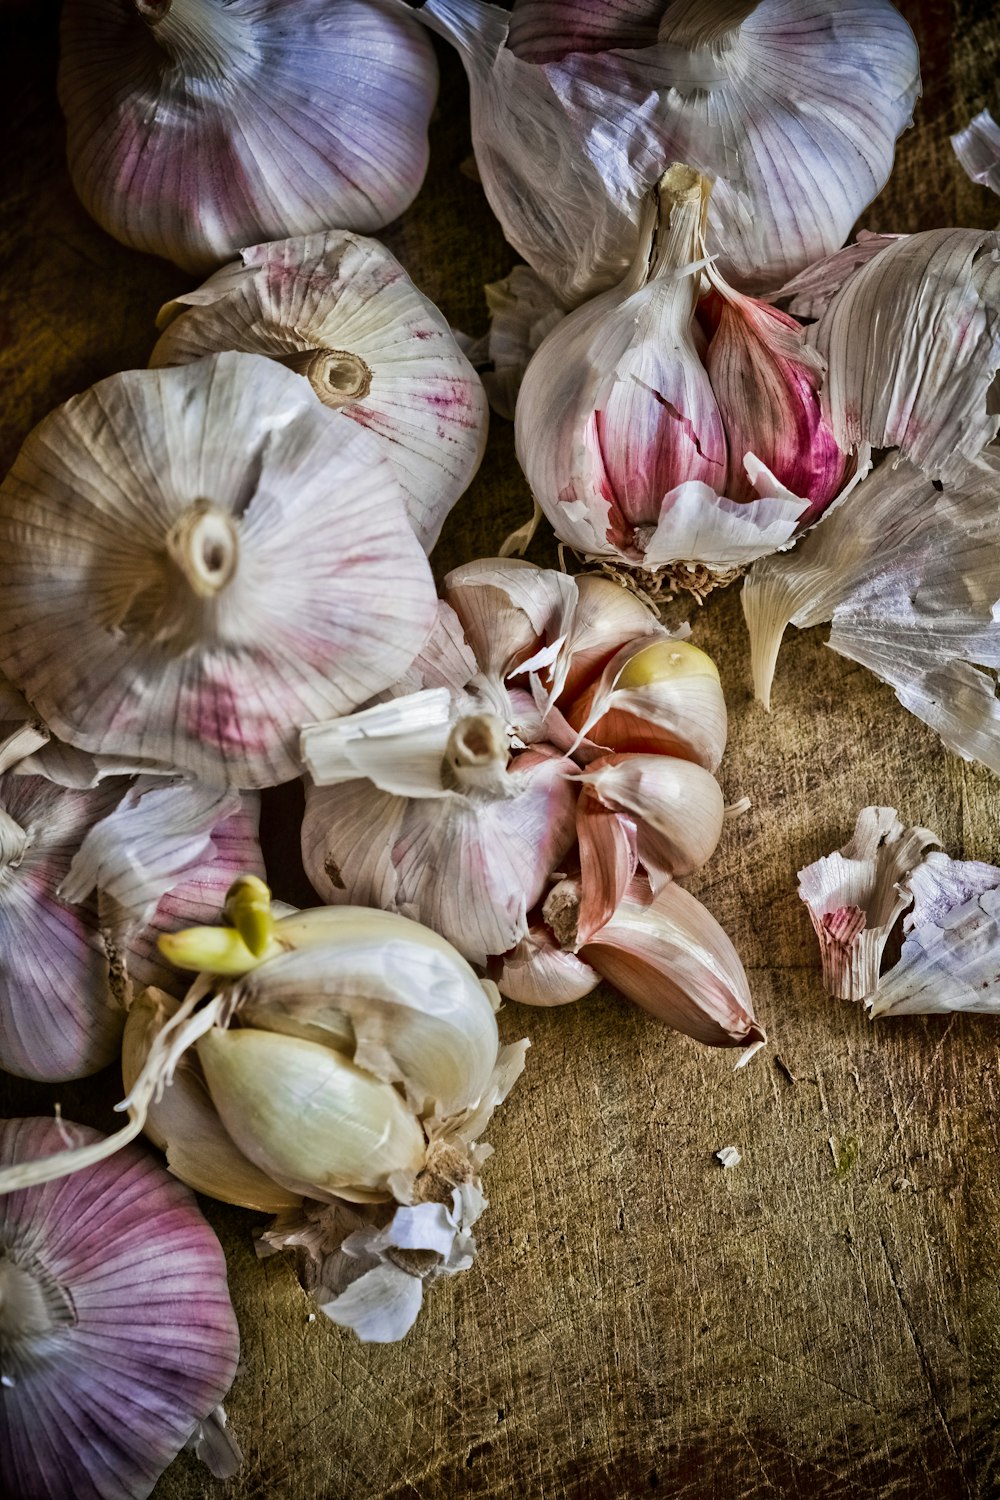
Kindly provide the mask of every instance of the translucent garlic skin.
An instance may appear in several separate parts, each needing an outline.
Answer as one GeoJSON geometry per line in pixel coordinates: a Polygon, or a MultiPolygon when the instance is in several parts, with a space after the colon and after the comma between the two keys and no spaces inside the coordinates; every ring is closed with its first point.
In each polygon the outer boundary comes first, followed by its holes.
{"type": "Polygon", "coordinates": [[[152,368],[180,364],[226,349],[266,355],[302,373],[324,405],[377,438],[404,491],[408,516],[424,549],[430,552],[451,509],[468,486],[481,463],[488,430],[488,405],[481,381],[458,346],[446,319],[409,279],[400,263],[377,241],[338,230],[243,248],[238,262],[224,268],[198,289],[161,308],[157,326],[165,329],[150,358],[152,368]]]}
{"type": "Polygon", "coordinates": [[[63,8],[58,96],[67,120],[70,173],[83,204],[105,229],[129,246],[169,258],[189,272],[210,271],[244,245],[339,225],[364,232],[380,229],[407,208],[421,185],[428,157],[427,125],[437,92],[437,66],[426,36],[403,8],[371,0],[76,0],[63,8]]]}
{"type": "Polygon", "coordinates": [[[109,378],[50,414],[28,438],[0,490],[0,547],[6,568],[0,603],[0,666],[63,739],[86,750],[138,756],[198,775],[205,783],[255,789],[298,775],[298,725],[351,708],[399,679],[423,644],[435,618],[436,594],[427,560],[408,524],[399,485],[373,438],[354,424],[333,422],[302,378],[259,356],[227,352],[176,369],[128,372],[109,378]]]}

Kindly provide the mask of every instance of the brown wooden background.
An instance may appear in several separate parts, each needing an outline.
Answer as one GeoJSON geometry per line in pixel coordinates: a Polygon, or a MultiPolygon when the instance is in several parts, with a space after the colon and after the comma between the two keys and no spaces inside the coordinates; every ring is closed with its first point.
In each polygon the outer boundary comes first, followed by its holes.
{"type": "MultiPolygon", "coordinates": [[[[257,1216],[204,1203],[227,1249],[245,1362],[227,1407],[247,1457],[241,1475],[225,1491],[185,1454],[156,1487],[157,1500],[228,1494],[232,1500],[451,1500],[474,1496],[556,1500],[665,1496],[696,1500],[808,1495],[813,1500],[909,1500],[1000,1495],[1000,1287],[998,1283],[998,1020],[956,1017],[869,1024],[857,1010],[822,995],[813,933],[796,893],[796,870],[844,842],[863,803],[884,802],[939,832],[949,853],[1000,862],[997,781],[953,757],[870,676],[824,649],[825,630],[789,635],[769,717],[752,702],[740,603],[733,589],[694,613],[694,639],[718,659],[733,715],[723,780],[729,798],[749,795],[754,810],[729,828],[710,868],[689,882],[740,947],[772,1045],[746,1068],[665,1030],[609,993],[553,1013],[507,1007],[502,1031],[532,1037],[527,1073],[494,1124],[478,1265],[435,1291],[403,1346],[371,1349],[310,1313],[287,1258],[256,1263],[250,1240],[257,1216]],[[712,1154],[726,1143],[740,1147],[742,1164],[723,1173],[712,1154]]],[[[54,405],[112,371],[146,363],[159,303],[191,283],[178,270],[120,247],[88,220],[68,185],[54,87],[56,39],[52,7],[13,5],[0,17],[4,107],[10,115],[2,167],[0,458],[5,469],[31,426],[54,405]]],[[[946,137],[986,104],[999,109],[1000,16],[989,0],[908,0],[902,7],[920,39],[926,88],[890,185],[862,222],[885,231],[996,223],[1000,204],[961,175],[946,137]]],[[[386,241],[456,325],[477,333],[486,325],[480,286],[513,263],[476,184],[457,170],[469,153],[466,89],[456,60],[442,50],[443,82],[427,186],[386,241]]],[[[436,558],[442,569],[494,549],[528,510],[509,425],[496,420],[482,473],[449,524],[436,558]]],[[[67,1116],[110,1128],[118,1084],[113,1074],[63,1089],[5,1081],[0,1100],[8,1114],[48,1112],[58,1098],[67,1116]]],[[[296,795],[288,791],[270,799],[267,838],[284,895],[295,900],[296,795]]],[[[544,540],[532,555],[555,560],[544,540]]]]}

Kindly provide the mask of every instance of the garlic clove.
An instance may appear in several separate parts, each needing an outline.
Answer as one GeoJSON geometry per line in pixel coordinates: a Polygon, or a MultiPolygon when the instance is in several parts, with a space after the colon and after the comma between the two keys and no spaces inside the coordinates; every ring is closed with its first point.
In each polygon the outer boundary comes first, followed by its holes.
{"type": "Polygon", "coordinates": [[[250,1029],[224,1030],[213,1028],[195,1044],[211,1098],[229,1135],[248,1158],[281,1185],[309,1197],[351,1196],[352,1192],[389,1194],[389,1179],[393,1173],[420,1170],[426,1147],[423,1132],[395,1089],[379,1081],[330,1048],[292,1036],[250,1029]],[[288,1121],[295,1120],[294,1135],[289,1132],[288,1121]]]}
{"type": "Polygon", "coordinates": [[[377,440],[403,491],[408,516],[424,549],[430,551],[450,510],[469,485],[482,460],[489,422],[483,385],[455,341],[446,318],[412,284],[399,262],[379,242],[339,230],[243,248],[239,264],[224,268],[195,292],[180,296],[161,310],[158,325],[165,329],[150,358],[153,367],[181,364],[226,349],[266,355],[306,376],[322,403],[368,431],[377,440]]]}
{"type": "MultiPolygon", "coordinates": [[[[277,1184],[239,1151],[222,1125],[194,1059],[183,1058],[161,1098],[150,1105],[144,1132],[166,1155],[170,1172],[190,1187],[220,1201],[270,1214],[299,1205],[301,1197],[277,1184]]],[[[161,991],[147,990],[138,996],[128,1014],[122,1041],[122,1072],[125,1091],[130,1092],[139,1076],[153,1040],[167,1020],[178,1009],[178,1003],[161,991]]]]}
{"type": "MultiPolygon", "coordinates": [[[[224,1398],[236,1374],[240,1339],[228,1291],[223,1251],[188,1190],[134,1147],[63,1182],[19,1192],[0,1200],[0,1345],[3,1349],[2,1417],[4,1440],[0,1448],[0,1490],[11,1497],[73,1496],[75,1500],[122,1500],[149,1495],[162,1472],[224,1398]]],[[[14,1162],[41,1161],[71,1142],[80,1149],[104,1140],[96,1131],[64,1120],[35,1118],[0,1121],[0,1170],[14,1162]]]]}
{"type": "MultiPolygon", "coordinates": [[[[706,864],[721,837],[725,814],[723,793],[714,777],[698,763],[665,755],[615,754],[591,762],[579,776],[587,790],[586,811],[592,807],[591,797],[604,808],[620,813],[636,821],[638,858],[646,870],[655,893],[669,876],[681,876],[706,864]]],[[[578,826],[585,806],[584,796],[578,804],[578,826]]]]}
{"type": "Polygon", "coordinates": [[[1000,418],[989,411],[987,397],[1000,363],[1000,234],[962,229],[940,229],[899,238],[854,273],[834,297],[807,337],[828,364],[822,395],[825,416],[845,453],[866,444],[873,448],[893,448],[933,478],[958,482],[967,466],[997,434],[1000,418]]]}
{"type": "Polygon", "coordinates": [[[727,735],[727,714],[717,669],[709,656],[685,640],[670,638],[650,644],[641,640],[623,648],[603,672],[598,682],[566,709],[566,718],[581,740],[585,735],[591,743],[618,752],[656,753],[692,760],[714,773],[721,762],[727,735]]]}
{"type": "Polygon", "coordinates": [[[101,383],[52,414],[30,435],[0,491],[0,545],[5,552],[6,585],[0,605],[0,663],[58,734],[88,751],[142,756],[192,771],[207,783],[259,787],[298,775],[297,726],[348,710],[393,683],[404,672],[430,632],[437,605],[427,560],[403,519],[398,485],[368,436],[351,424],[330,422],[305,383],[271,362],[251,355],[221,354],[175,370],[126,372],[101,383]],[[59,608],[52,607],[53,567],[60,579],[59,608]]]}
{"type": "Polygon", "coordinates": [[[584,787],[577,804],[576,828],[577,832],[581,897],[577,914],[574,947],[584,943],[610,920],[636,875],[638,863],[636,827],[634,821],[603,805],[588,787],[584,787]]]}
{"type": "Polygon", "coordinates": [[[624,646],[641,638],[657,638],[665,632],[654,611],[644,598],[632,593],[615,580],[595,574],[583,574],[576,577],[577,601],[565,649],[566,667],[562,682],[556,677],[554,694],[569,702],[599,676],[612,659],[624,646]]]}
{"type": "Polygon", "coordinates": [[[459,618],[479,669],[486,674],[504,678],[536,651],[540,644],[559,638],[579,596],[576,581],[565,574],[513,558],[477,560],[454,569],[446,576],[444,590],[446,599],[459,618]]]}
{"type": "Polygon", "coordinates": [[[671,880],[654,897],[643,880],[636,880],[607,925],[580,947],[580,957],[635,1003],[669,1025],[702,1042],[718,1046],[749,1046],[764,1039],[764,1032],[755,1019],[744,968],[729,938],[708,911],[693,897],[671,880]]]}
{"type": "Polygon", "coordinates": [[[325,0],[297,0],[295,28],[288,28],[284,0],[161,0],[121,5],[115,0],[79,0],[62,15],[59,99],[67,120],[70,174],[83,204],[106,230],[135,248],[166,256],[193,273],[213,268],[243,245],[340,225],[366,233],[395,219],[416,196],[428,161],[427,124],[436,95],[437,71],[432,48],[405,8],[338,0],[335,26],[325,0]]]}
{"type": "Polygon", "coordinates": [[[995,193],[1000,194],[1000,128],[988,109],[984,109],[970,121],[969,125],[949,138],[960,163],[972,181],[988,187],[995,193]]]}
{"type": "Polygon", "coordinates": [[[836,997],[860,1001],[875,995],[883,951],[898,917],[913,901],[909,877],[931,849],[938,847],[938,838],[926,828],[903,826],[892,807],[867,807],[858,815],[854,835],[843,849],[817,861],[799,872],[799,896],[806,904],[819,941],[824,988],[836,997]]]}
{"type": "Polygon", "coordinates": [[[497,980],[498,987],[504,996],[520,1003],[547,1007],[571,1003],[588,995],[601,982],[599,974],[576,954],[561,947],[544,924],[533,924],[517,946],[503,957],[497,980]]]}

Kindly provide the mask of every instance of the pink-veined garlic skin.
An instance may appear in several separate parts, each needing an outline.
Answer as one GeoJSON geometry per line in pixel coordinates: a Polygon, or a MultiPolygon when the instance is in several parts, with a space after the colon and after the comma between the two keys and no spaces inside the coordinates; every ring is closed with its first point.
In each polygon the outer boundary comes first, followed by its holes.
{"type": "Polygon", "coordinates": [[[73,183],[86,208],[108,232],[132,247],[167,257],[191,273],[212,270],[244,245],[335,226],[369,233],[389,223],[411,203],[422,183],[428,156],[427,125],[437,92],[437,67],[428,39],[404,7],[366,0],[296,0],[291,28],[287,0],[77,0],[63,9],[58,95],[68,126],[68,158],[73,183]]]}
{"type": "Polygon", "coordinates": [[[435,617],[436,597],[428,563],[406,520],[400,486],[371,436],[351,423],[331,421],[305,381],[265,357],[225,352],[175,369],[134,371],[111,377],[57,409],[30,434],[0,490],[0,544],[5,560],[5,587],[0,598],[0,665],[61,738],[88,751],[132,755],[196,774],[205,782],[246,788],[277,784],[299,774],[298,726],[350,708],[396,681],[423,645],[435,617]],[[58,608],[53,607],[53,568],[59,575],[58,608]]]}
{"type": "MultiPolygon", "coordinates": [[[[30,1500],[141,1500],[198,1427],[224,1399],[236,1372],[240,1338],[229,1297],[223,1251],[188,1190],[134,1145],[67,1178],[0,1196],[0,1479],[4,1493],[30,1500]]],[[[32,1160],[103,1139],[89,1127],[37,1118],[0,1121],[0,1167],[32,1160]]]]}

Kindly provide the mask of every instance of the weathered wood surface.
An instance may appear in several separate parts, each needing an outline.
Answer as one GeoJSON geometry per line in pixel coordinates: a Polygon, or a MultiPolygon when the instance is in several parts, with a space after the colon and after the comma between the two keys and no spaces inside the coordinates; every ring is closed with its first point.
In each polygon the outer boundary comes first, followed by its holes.
{"type": "MultiPolygon", "coordinates": [[[[772,1045],[746,1068],[665,1030],[609,993],[553,1013],[507,1007],[503,1032],[532,1037],[528,1071],[494,1124],[479,1259],[473,1272],[437,1287],[402,1347],[369,1348],[310,1313],[287,1258],[256,1263],[250,1240],[257,1216],[204,1204],[228,1251],[245,1360],[228,1407],[247,1462],[225,1491],[186,1454],[161,1479],[156,1500],[228,1494],[232,1500],[456,1500],[469,1496],[590,1500],[667,1495],[692,1500],[807,1494],[814,1500],[939,1500],[1000,1494],[1000,1292],[997,1261],[998,1021],[963,1018],[867,1023],[857,1010],[823,997],[812,929],[796,895],[796,870],[844,841],[862,804],[883,801],[938,831],[951,854],[1000,861],[1000,790],[992,776],[953,757],[869,675],[824,648],[825,629],[789,636],[769,718],[753,701],[738,596],[733,589],[693,614],[694,640],[717,656],[733,714],[723,782],[729,797],[750,796],[754,810],[730,826],[708,871],[688,883],[726,926],[743,954],[772,1045]],[[723,1173],[712,1153],[735,1143],[743,1162],[723,1173]]],[[[119,247],[89,221],[69,190],[54,92],[55,28],[50,11],[5,14],[4,103],[10,115],[3,166],[1,454],[5,468],[31,425],[56,403],[113,371],[146,362],[156,307],[188,283],[177,270],[119,247]]],[[[986,104],[999,107],[1000,18],[988,0],[903,5],[921,40],[926,90],[891,183],[863,222],[887,231],[996,222],[997,202],[960,174],[946,137],[986,104]]],[[[442,54],[444,84],[426,190],[386,239],[457,326],[482,329],[481,285],[513,263],[475,183],[457,170],[469,152],[464,85],[454,58],[442,54]]],[[[527,511],[509,425],[496,421],[484,469],[438,549],[441,568],[491,551],[527,511]]],[[[113,1075],[61,1089],[6,1082],[5,1113],[47,1112],[58,1097],[67,1115],[109,1128],[117,1084],[113,1075]]],[[[294,796],[272,798],[267,826],[273,859],[295,846],[294,796]]]]}

